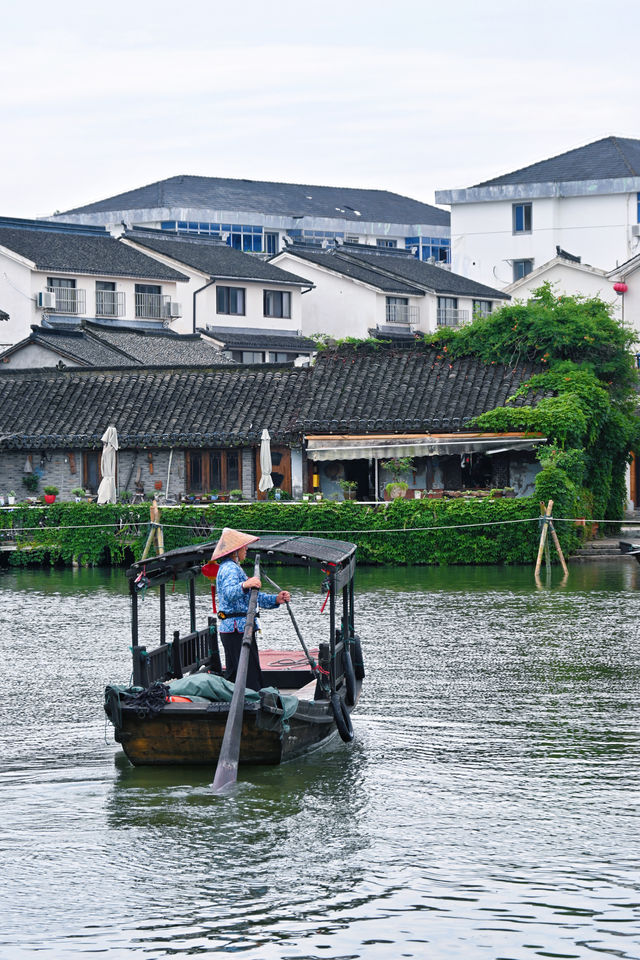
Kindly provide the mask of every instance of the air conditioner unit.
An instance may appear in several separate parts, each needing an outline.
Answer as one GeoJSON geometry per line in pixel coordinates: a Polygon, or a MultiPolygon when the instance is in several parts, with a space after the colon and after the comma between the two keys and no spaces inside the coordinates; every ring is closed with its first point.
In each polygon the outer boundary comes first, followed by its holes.
{"type": "Polygon", "coordinates": [[[182,313],[181,304],[178,302],[170,301],[167,306],[167,313],[170,318],[174,318],[181,317],[182,313]]]}
{"type": "Polygon", "coordinates": [[[640,224],[634,224],[631,228],[631,232],[632,236],[636,237],[640,237],[640,224]]]}
{"type": "Polygon", "coordinates": [[[37,307],[44,309],[55,309],[56,305],[56,297],[54,292],[39,292],[37,295],[37,307]]]}

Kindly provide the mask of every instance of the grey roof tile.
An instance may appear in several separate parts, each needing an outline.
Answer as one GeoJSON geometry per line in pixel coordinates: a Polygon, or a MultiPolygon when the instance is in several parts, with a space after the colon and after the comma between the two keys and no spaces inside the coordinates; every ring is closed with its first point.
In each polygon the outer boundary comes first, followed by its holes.
{"type": "Polygon", "coordinates": [[[137,188],[115,196],[66,211],[67,214],[90,213],[151,208],[181,208],[220,211],[237,211],[289,216],[303,216],[387,223],[443,225],[449,226],[450,214],[438,208],[395,193],[383,190],[283,183],[255,180],[179,175],[137,188]]]}
{"type": "Polygon", "coordinates": [[[17,371],[0,373],[0,408],[3,412],[0,449],[25,449],[33,446],[63,449],[72,446],[97,446],[107,423],[115,424],[123,446],[141,444],[199,446],[258,442],[265,425],[275,441],[299,441],[304,433],[454,432],[463,428],[467,419],[503,403],[535,370],[529,365],[486,365],[471,357],[454,360],[423,343],[415,346],[327,350],[320,354],[313,368],[297,368],[272,365],[196,368],[165,368],[17,371]]]}
{"type": "Polygon", "coordinates": [[[441,267],[419,260],[408,251],[400,250],[393,252],[377,247],[356,244],[348,245],[344,244],[321,251],[310,250],[302,246],[287,247],[287,253],[369,284],[387,293],[399,293],[405,295],[420,295],[426,290],[433,290],[436,294],[475,297],[479,299],[510,299],[508,294],[457,274],[441,267]]]}
{"type": "Polygon", "coordinates": [[[253,280],[291,285],[309,286],[309,281],[290,273],[271,263],[233,248],[215,240],[204,238],[179,236],[158,232],[130,230],[126,234],[127,239],[202,272],[209,276],[231,279],[253,280]]]}
{"type": "Polygon", "coordinates": [[[474,185],[480,187],[513,184],[557,182],[626,178],[631,177],[640,177],[640,140],[610,136],[589,144],[474,185]]]}
{"type": "Polygon", "coordinates": [[[252,350],[259,349],[308,352],[317,350],[314,340],[289,332],[279,332],[271,330],[260,331],[212,326],[207,326],[205,333],[223,343],[226,349],[243,349],[252,350]]]}
{"type": "Polygon", "coordinates": [[[173,281],[183,281],[189,279],[181,273],[106,234],[102,236],[64,230],[56,231],[49,222],[45,228],[19,228],[0,224],[0,245],[9,249],[35,263],[36,269],[63,272],[173,281]]]}

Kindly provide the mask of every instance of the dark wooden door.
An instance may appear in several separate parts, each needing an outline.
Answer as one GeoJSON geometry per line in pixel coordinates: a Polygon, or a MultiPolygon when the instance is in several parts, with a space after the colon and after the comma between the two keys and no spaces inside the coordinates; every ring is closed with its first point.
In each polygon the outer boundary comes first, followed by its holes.
{"type": "MultiPolygon", "coordinates": [[[[278,488],[291,494],[292,490],[291,485],[291,453],[289,448],[285,446],[272,444],[271,448],[272,468],[271,476],[274,484],[274,488],[278,488]]],[[[266,494],[258,490],[258,484],[261,476],[260,465],[260,451],[258,447],[256,454],[256,486],[258,499],[262,500],[266,498],[266,494]]]]}

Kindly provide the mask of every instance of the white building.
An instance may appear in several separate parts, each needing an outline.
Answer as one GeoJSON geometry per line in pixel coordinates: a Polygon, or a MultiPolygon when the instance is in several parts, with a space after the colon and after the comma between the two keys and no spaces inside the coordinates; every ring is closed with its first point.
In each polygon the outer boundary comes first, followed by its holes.
{"type": "Polygon", "coordinates": [[[557,255],[519,280],[505,287],[505,292],[510,294],[514,301],[528,301],[532,296],[534,291],[545,283],[549,283],[555,295],[581,296],[601,299],[611,307],[615,316],[622,318],[622,301],[613,288],[613,283],[607,271],[584,263],[559,251],[557,255]]]}
{"type": "Polygon", "coordinates": [[[608,269],[626,261],[640,251],[640,140],[608,137],[582,147],[465,189],[440,190],[436,192],[436,202],[451,205],[452,269],[478,281],[504,288],[551,260],[557,246],[589,263],[605,265],[608,269]]]}
{"type": "Polygon", "coordinates": [[[476,313],[487,314],[510,296],[506,293],[458,275],[443,267],[417,260],[409,251],[381,249],[369,246],[345,245],[318,250],[312,247],[293,245],[275,257],[273,262],[307,279],[314,287],[303,299],[302,332],[308,335],[322,333],[337,338],[379,336],[406,339],[417,333],[431,333],[442,326],[458,326],[471,320],[476,313]]]}
{"type": "Polygon", "coordinates": [[[246,363],[295,361],[300,356],[309,358],[314,348],[314,344],[301,337],[302,317],[302,295],[313,286],[309,281],[259,257],[247,255],[211,237],[185,236],[164,233],[158,230],[133,229],[122,235],[121,242],[159,260],[188,278],[183,314],[176,329],[183,333],[202,333],[215,339],[216,346],[226,350],[235,360],[246,363]]]}
{"type": "Polygon", "coordinates": [[[109,321],[115,325],[134,323],[138,329],[162,327],[180,319],[183,307],[183,290],[188,278],[185,274],[111,237],[104,229],[37,221],[0,218],[0,307],[10,318],[0,323],[0,347],[8,347],[28,336],[32,326],[53,318],[71,325],[85,319],[109,321]]]}
{"type": "Polygon", "coordinates": [[[103,225],[145,226],[169,232],[223,238],[230,246],[248,253],[273,255],[283,248],[285,238],[320,245],[325,241],[359,242],[390,248],[414,248],[418,257],[446,262],[450,260],[449,212],[389,191],[180,175],[67,211],[57,217],[67,222],[103,225]]]}

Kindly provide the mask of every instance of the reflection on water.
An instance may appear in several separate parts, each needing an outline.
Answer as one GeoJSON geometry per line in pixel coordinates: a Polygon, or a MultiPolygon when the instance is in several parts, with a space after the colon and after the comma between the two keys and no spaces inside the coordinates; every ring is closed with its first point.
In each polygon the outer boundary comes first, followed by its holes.
{"type": "MultiPolygon", "coordinates": [[[[530,568],[360,569],[357,582],[358,625],[366,650],[367,677],[351,746],[338,742],[305,760],[279,767],[244,768],[231,798],[211,796],[212,770],[132,768],[114,742],[101,708],[102,686],[129,680],[129,615],[123,571],[21,571],[0,573],[0,628],[6,665],[2,707],[3,913],[1,958],[86,956],[101,951],[111,958],[235,952],[256,960],[421,957],[640,956],[637,800],[640,765],[638,686],[638,564],[625,561],[572,567],[566,585],[555,571],[550,588],[536,589],[530,568]]],[[[274,578],[294,591],[298,619],[310,643],[326,632],[317,573],[289,568],[274,578]]],[[[263,646],[298,643],[281,610],[263,617],[263,646]]],[[[186,598],[180,586],[169,597],[168,629],[185,629],[186,598]]],[[[141,607],[141,631],[152,643],[157,608],[150,593],[141,607]]],[[[210,601],[205,588],[198,600],[198,618],[207,617],[210,601]]]]}

